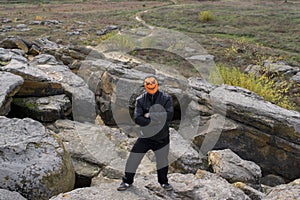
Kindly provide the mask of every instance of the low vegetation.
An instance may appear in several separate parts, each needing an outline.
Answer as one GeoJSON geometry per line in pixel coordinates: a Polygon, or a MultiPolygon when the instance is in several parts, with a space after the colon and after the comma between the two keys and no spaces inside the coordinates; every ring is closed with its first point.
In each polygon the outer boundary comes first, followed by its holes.
{"type": "Polygon", "coordinates": [[[199,13],[199,20],[202,22],[206,22],[213,21],[215,18],[214,14],[210,11],[203,11],[199,13]]]}
{"type": "Polygon", "coordinates": [[[291,83],[286,81],[283,76],[276,76],[276,82],[274,76],[271,76],[264,72],[258,77],[253,74],[249,73],[244,73],[239,70],[241,69],[234,67],[232,68],[222,65],[217,66],[217,71],[213,71],[210,75],[210,81],[215,84],[220,84],[224,83],[229,85],[242,87],[254,92],[261,96],[267,101],[271,102],[281,107],[294,110],[296,105],[290,101],[289,97],[289,91],[292,87],[291,83]]]}

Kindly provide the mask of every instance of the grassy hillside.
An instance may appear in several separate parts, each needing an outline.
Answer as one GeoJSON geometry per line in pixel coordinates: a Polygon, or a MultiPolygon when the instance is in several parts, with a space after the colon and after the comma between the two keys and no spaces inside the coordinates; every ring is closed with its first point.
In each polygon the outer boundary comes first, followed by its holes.
{"type": "Polygon", "coordinates": [[[290,64],[299,66],[300,58],[300,1],[288,1],[288,3],[283,3],[283,1],[227,1],[207,1],[189,2],[194,4],[180,5],[174,5],[166,7],[154,9],[144,14],[143,17],[148,23],[153,25],[182,31],[197,39],[213,54],[217,55],[217,61],[230,64],[235,64],[241,67],[256,58],[254,54],[267,55],[272,55],[276,57],[282,57],[290,62],[290,64]],[[213,15],[213,19],[206,21],[199,20],[199,13],[208,11],[213,15]],[[236,48],[240,48],[239,54],[235,55],[228,55],[228,58],[224,57],[232,47],[234,44],[236,48]],[[235,56],[243,57],[244,61],[240,59],[240,63],[232,63],[235,56]]]}

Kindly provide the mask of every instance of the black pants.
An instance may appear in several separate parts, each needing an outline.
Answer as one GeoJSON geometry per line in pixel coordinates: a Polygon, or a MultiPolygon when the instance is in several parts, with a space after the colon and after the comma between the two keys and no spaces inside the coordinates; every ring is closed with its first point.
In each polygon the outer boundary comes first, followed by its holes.
{"type": "Polygon", "coordinates": [[[162,184],[168,183],[168,177],[167,179],[168,169],[168,165],[169,143],[169,136],[159,141],[155,141],[147,138],[138,138],[132,149],[128,158],[127,161],[125,169],[125,175],[123,178],[123,182],[130,184],[134,183],[134,177],[137,169],[146,152],[149,150],[153,150],[155,154],[156,160],[156,165],[158,180],[159,183],[162,184]]]}

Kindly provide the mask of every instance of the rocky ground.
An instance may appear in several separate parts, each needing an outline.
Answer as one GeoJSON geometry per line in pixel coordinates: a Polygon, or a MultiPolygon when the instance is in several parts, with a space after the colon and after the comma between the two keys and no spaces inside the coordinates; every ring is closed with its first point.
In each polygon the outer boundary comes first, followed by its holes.
{"type": "MultiPolygon", "coordinates": [[[[7,190],[18,192],[27,199],[63,199],[67,197],[74,199],[128,199],[128,195],[133,199],[259,199],[298,198],[300,189],[299,182],[299,127],[300,117],[299,112],[286,110],[264,100],[256,94],[244,89],[227,85],[213,86],[202,78],[186,78],[176,72],[152,65],[113,48],[108,44],[95,49],[71,45],[67,47],[42,38],[26,43],[22,38],[7,38],[1,42],[5,48],[0,48],[0,60],[5,63],[1,68],[1,135],[1,180],[2,196],[11,195],[7,190]],[[116,192],[116,188],[120,182],[128,153],[137,135],[137,128],[131,118],[135,97],[142,92],[141,82],[148,74],[156,74],[160,83],[160,88],[170,93],[174,100],[175,114],[171,135],[170,160],[170,182],[174,187],[174,191],[168,192],[161,189],[156,181],[154,155],[150,152],[145,157],[139,169],[135,185],[124,193],[116,192]]],[[[185,47],[181,49],[176,49],[177,53],[191,59],[205,77],[205,66],[211,64],[210,56],[202,51],[191,50],[193,46],[185,47]]],[[[143,35],[137,34],[138,41],[142,41],[143,35]]]]}

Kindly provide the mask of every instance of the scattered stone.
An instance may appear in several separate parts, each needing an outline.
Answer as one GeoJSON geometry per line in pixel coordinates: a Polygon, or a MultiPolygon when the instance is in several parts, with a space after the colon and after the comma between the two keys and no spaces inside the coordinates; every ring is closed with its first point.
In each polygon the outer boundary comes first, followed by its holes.
{"type": "Polygon", "coordinates": [[[25,24],[20,24],[16,25],[16,28],[19,29],[23,29],[27,28],[27,25],[25,24]]]}
{"type": "Polygon", "coordinates": [[[40,54],[41,53],[40,48],[35,45],[32,45],[28,52],[29,55],[31,55],[35,56],[40,54]]]}
{"type": "Polygon", "coordinates": [[[120,29],[120,27],[115,25],[110,25],[108,26],[107,26],[104,28],[96,32],[97,35],[100,36],[104,35],[114,30],[120,29]]]}
{"type": "Polygon", "coordinates": [[[91,163],[80,160],[80,158],[72,158],[72,162],[74,166],[75,171],[77,176],[85,177],[90,179],[97,176],[100,173],[101,167],[97,166],[99,165],[91,164],[91,163]]]}
{"type": "Polygon", "coordinates": [[[37,21],[31,21],[30,20],[29,25],[41,25],[42,21],[35,20],[37,21]]]}
{"type": "Polygon", "coordinates": [[[4,23],[11,23],[12,21],[12,19],[8,18],[1,18],[1,22],[4,23]]]}
{"type": "Polygon", "coordinates": [[[109,165],[109,163],[118,158],[119,158],[118,153],[117,146],[105,136],[111,132],[111,136],[112,135],[120,134],[118,130],[115,130],[105,126],[98,126],[91,124],[85,123],[81,123],[68,120],[57,120],[54,124],[55,129],[54,130],[62,139],[64,143],[66,148],[72,157],[76,159],[80,159],[82,161],[88,162],[98,166],[104,166],[109,165]]]}
{"type": "Polygon", "coordinates": [[[34,39],[33,44],[42,49],[58,49],[60,46],[56,43],[49,40],[47,39],[49,38],[39,38],[35,40],[34,39]]]}
{"type": "Polygon", "coordinates": [[[297,67],[292,67],[288,65],[284,62],[280,61],[274,62],[276,63],[267,60],[265,61],[264,62],[264,66],[267,70],[268,73],[272,73],[273,74],[275,73],[287,75],[293,75],[300,71],[300,69],[297,67]]]}

